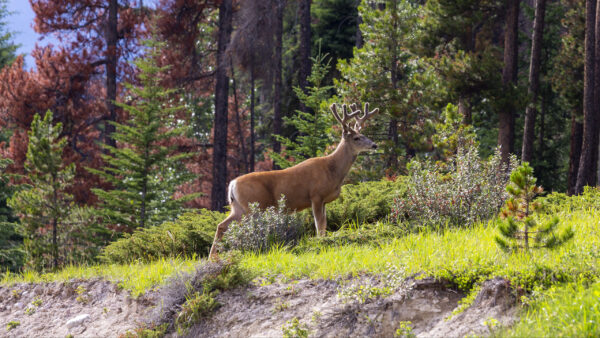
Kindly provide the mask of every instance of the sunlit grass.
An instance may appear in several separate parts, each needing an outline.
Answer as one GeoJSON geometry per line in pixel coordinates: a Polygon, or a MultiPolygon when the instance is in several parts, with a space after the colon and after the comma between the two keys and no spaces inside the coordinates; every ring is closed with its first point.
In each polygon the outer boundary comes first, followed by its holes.
{"type": "Polygon", "coordinates": [[[41,273],[30,271],[25,271],[20,274],[11,274],[7,273],[0,282],[1,285],[11,285],[17,283],[36,283],[60,281],[67,281],[73,279],[88,279],[98,277],[117,283],[121,287],[129,291],[135,296],[139,296],[148,290],[160,285],[175,273],[192,271],[199,262],[197,259],[163,258],[149,263],[141,263],[137,262],[119,265],[115,264],[105,264],[90,266],[68,266],[56,272],[46,273],[41,273]]]}
{"type": "Polygon", "coordinates": [[[503,332],[501,336],[526,337],[600,337],[600,283],[594,283],[588,288],[580,283],[570,283],[565,285],[550,288],[537,298],[522,316],[519,322],[508,332],[503,332]]]}
{"type": "Polygon", "coordinates": [[[475,282],[498,276],[510,279],[515,285],[529,289],[537,285],[546,286],[556,282],[580,281],[597,278],[600,274],[599,265],[600,251],[600,212],[593,210],[586,210],[562,215],[562,226],[572,226],[575,231],[574,239],[562,247],[553,251],[544,249],[534,250],[529,254],[519,253],[507,254],[498,249],[494,241],[496,230],[493,224],[480,224],[468,229],[459,229],[442,232],[425,231],[404,236],[378,246],[357,244],[339,247],[324,247],[320,250],[295,255],[281,248],[276,248],[265,254],[247,253],[240,264],[261,276],[273,278],[277,276],[292,279],[304,277],[332,279],[338,276],[385,272],[389,264],[400,266],[408,274],[422,273],[422,275],[449,279],[462,288],[469,289],[475,282]]]}

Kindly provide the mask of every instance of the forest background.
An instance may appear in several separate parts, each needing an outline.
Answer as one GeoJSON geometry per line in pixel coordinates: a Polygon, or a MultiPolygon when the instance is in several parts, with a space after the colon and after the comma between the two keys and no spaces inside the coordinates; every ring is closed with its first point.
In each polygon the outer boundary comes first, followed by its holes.
{"type": "Polygon", "coordinates": [[[599,174],[600,86],[600,37],[600,4],[592,0],[496,0],[420,1],[297,0],[237,1],[161,0],[151,6],[141,1],[107,0],[31,0],[37,33],[55,37],[58,43],[33,49],[36,68],[26,69],[22,55],[15,54],[18,43],[7,24],[6,1],[1,1],[0,80],[0,261],[3,269],[19,270],[26,263],[44,269],[91,258],[98,252],[81,250],[92,242],[100,247],[120,234],[174,219],[186,208],[226,209],[226,184],[236,176],[252,171],[282,168],[331,151],[340,134],[327,108],[331,103],[368,102],[382,112],[363,133],[381,145],[382,151],[361,156],[347,182],[393,179],[406,174],[410,159],[445,160],[455,149],[446,129],[474,132],[481,157],[489,157],[499,145],[503,162],[512,154],[531,164],[545,190],[580,194],[585,186],[596,186],[599,174]],[[58,254],[59,242],[62,251],[79,255],[58,254]],[[45,236],[44,246],[35,241],[45,236]]]}

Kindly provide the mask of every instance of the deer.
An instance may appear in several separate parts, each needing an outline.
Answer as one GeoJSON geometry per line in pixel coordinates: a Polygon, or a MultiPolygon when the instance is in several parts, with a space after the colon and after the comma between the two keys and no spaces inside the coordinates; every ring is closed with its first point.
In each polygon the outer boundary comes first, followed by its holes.
{"type": "Polygon", "coordinates": [[[250,173],[237,177],[228,184],[228,199],[231,210],[229,216],[218,225],[209,256],[210,259],[218,259],[218,245],[231,222],[240,220],[249,210],[249,204],[257,202],[261,210],[277,205],[279,197],[284,194],[286,210],[297,212],[311,207],[318,236],[325,236],[327,223],[325,205],[337,199],[340,194],[344,180],[360,152],[377,149],[376,143],[360,133],[365,122],[379,111],[378,107],[369,112],[369,102],[364,105],[363,113],[354,102],[349,106],[342,104],[342,117],[338,112],[338,104],[334,103],[329,107],[336,120],[341,124],[342,130],[341,140],[333,153],[320,157],[310,158],[294,166],[285,169],[250,173]],[[350,123],[353,118],[356,123],[351,128],[350,123]]]}

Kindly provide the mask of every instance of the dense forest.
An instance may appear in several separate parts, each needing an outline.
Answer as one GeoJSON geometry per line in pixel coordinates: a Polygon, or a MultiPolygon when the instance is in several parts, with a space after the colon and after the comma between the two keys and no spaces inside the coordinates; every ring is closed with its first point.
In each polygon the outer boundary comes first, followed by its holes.
{"type": "MultiPolygon", "coordinates": [[[[447,161],[466,134],[477,145],[479,156],[486,158],[499,151],[502,162],[508,164],[512,153],[533,167],[539,182],[546,190],[579,194],[597,184],[599,172],[600,37],[600,5],[597,1],[395,0],[299,0],[237,1],[163,0],[152,2],[117,0],[29,0],[35,13],[34,29],[43,36],[57,36],[57,45],[38,46],[32,53],[36,67],[26,68],[23,55],[15,55],[18,42],[5,22],[0,27],[0,168],[0,260],[3,269],[17,270],[25,263],[41,269],[93,258],[104,244],[122,234],[172,221],[188,207],[225,211],[227,183],[243,173],[289,167],[307,158],[330,153],[339,139],[339,128],[326,108],[332,103],[369,103],[381,112],[363,132],[380,145],[380,151],[359,156],[348,183],[392,179],[408,174],[407,164],[414,160],[447,161]]],[[[3,0],[0,13],[3,23],[10,14],[3,0]]]]}

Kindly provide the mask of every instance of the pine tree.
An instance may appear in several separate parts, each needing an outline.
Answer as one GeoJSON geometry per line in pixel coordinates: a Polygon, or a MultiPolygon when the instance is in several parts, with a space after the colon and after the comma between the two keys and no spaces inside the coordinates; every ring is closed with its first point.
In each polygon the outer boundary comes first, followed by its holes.
{"type": "Polygon", "coordinates": [[[101,170],[87,168],[91,172],[98,175],[108,183],[112,185],[112,189],[92,189],[102,203],[98,210],[104,224],[131,230],[135,228],[158,225],[167,220],[172,220],[181,213],[184,202],[197,197],[193,194],[175,198],[176,188],[194,178],[186,170],[184,160],[191,157],[193,153],[173,154],[174,149],[170,145],[173,139],[184,134],[186,130],[175,118],[174,114],[182,108],[169,105],[169,101],[175,91],[171,89],[166,89],[161,86],[161,75],[168,67],[159,67],[156,62],[160,54],[161,44],[150,40],[147,44],[149,49],[147,57],[138,59],[135,64],[140,71],[139,76],[140,86],[125,84],[135,102],[131,104],[117,104],[130,115],[128,124],[114,123],[116,130],[113,136],[118,143],[117,147],[105,145],[109,153],[102,157],[107,165],[101,170]]]}
{"type": "Polygon", "coordinates": [[[308,78],[309,85],[306,93],[299,87],[295,87],[294,90],[300,101],[314,113],[310,113],[297,110],[295,115],[290,117],[284,117],[284,121],[286,125],[291,126],[298,132],[298,136],[294,139],[287,138],[280,135],[276,135],[277,140],[283,145],[284,150],[282,154],[272,153],[270,155],[273,159],[275,164],[282,168],[286,168],[294,165],[308,158],[319,156],[323,154],[327,146],[331,144],[332,140],[330,133],[332,125],[331,115],[322,106],[329,97],[329,92],[333,86],[323,86],[324,79],[328,73],[330,68],[329,63],[324,63],[327,56],[319,54],[315,57],[311,58],[313,65],[310,76],[308,78]]]}
{"type": "Polygon", "coordinates": [[[511,182],[506,189],[511,196],[507,201],[500,215],[504,220],[500,223],[499,228],[500,235],[495,236],[495,240],[500,248],[506,251],[517,251],[521,249],[527,251],[531,248],[556,248],[571,239],[574,235],[573,231],[570,227],[564,230],[560,234],[556,234],[556,230],[559,223],[559,218],[555,216],[550,220],[542,224],[538,224],[538,220],[534,216],[535,212],[539,209],[539,203],[533,199],[544,190],[540,187],[536,185],[536,179],[533,175],[533,170],[526,161],[513,172],[510,177],[511,182]]]}
{"type": "Polygon", "coordinates": [[[19,231],[24,238],[24,245],[28,267],[36,269],[57,268],[65,264],[92,258],[98,253],[98,242],[103,240],[105,232],[94,224],[94,218],[89,215],[87,208],[79,207],[73,203],[73,196],[68,192],[73,185],[75,167],[73,163],[66,165],[61,158],[68,139],[61,137],[62,124],[57,122],[54,126],[52,113],[48,111],[43,119],[35,115],[28,134],[29,140],[26,157],[25,170],[29,184],[23,186],[8,200],[8,204],[20,218],[19,231]]]}
{"type": "Polygon", "coordinates": [[[11,197],[15,188],[9,185],[9,175],[4,171],[12,162],[12,160],[0,158],[0,268],[0,272],[8,270],[14,272],[18,271],[23,264],[24,256],[24,252],[22,248],[23,238],[17,231],[16,226],[17,219],[12,216],[12,211],[7,204],[7,199],[11,197]]]}

